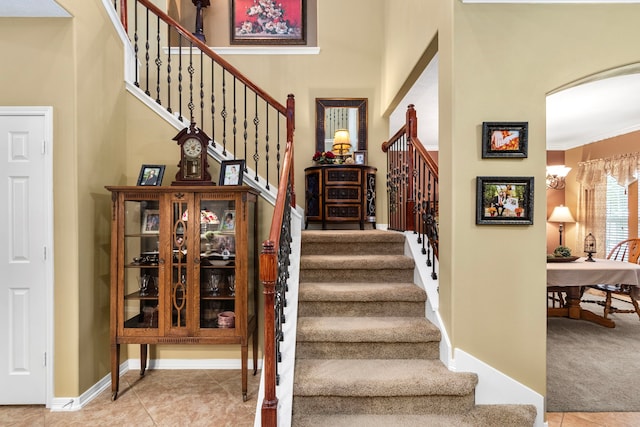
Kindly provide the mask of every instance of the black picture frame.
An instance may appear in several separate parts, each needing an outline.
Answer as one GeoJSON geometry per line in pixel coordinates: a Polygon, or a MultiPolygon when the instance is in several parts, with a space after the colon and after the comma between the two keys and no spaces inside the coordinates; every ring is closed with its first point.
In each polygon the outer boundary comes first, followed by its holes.
{"type": "Polygon", "coordinates": [[[251,0],[230,0],[230,45],[305,45],[307,38],[307,0],[285,0],[271,1],[270,7],[265,7],[260,3],[256,3],[251,0]],[[268,8],[274,9],[269,13],[268,8]]]}
{"type": "Polygon", "coordinates": [[[164,174],[165,169],[165,165],[143,165],[142,164],[137,183],[138,186],[161,186],[164,174]]]}
{"type": "Polygon", "coordinates": [[[503,177],[477,176],[476,181],[476,224],[481,225],[485,224],[498,225],[533,225],[534,196],[534,177],[503,177]]]}
{"type": "Polygon", "coordinates": [[[367,152],[363,150],[358,150],[353,153],[354,164],[363,165],[367,164],[367,152]]]}
{"type": "Polygon", "coordinates": [[[528,122],[483,122],[482,127],[482,158],[528,158],[528,122]]]}
{"type": "Polygon", "coordinates": [[[243,179],[243,175],[245,167],[245,160],[231,160],[229,161],[222,161],[221,164],[218,185],[224,186],[235,185],[242,185],[243,179]]]}

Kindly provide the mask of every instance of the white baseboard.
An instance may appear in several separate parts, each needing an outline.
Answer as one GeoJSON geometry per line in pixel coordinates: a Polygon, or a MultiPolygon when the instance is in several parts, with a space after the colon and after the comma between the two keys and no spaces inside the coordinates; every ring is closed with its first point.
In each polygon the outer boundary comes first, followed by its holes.
{"type": "Polygon", "coordinates": [[[535,426],[539,427],[545,425],[544,421],[545,409],[543,396],[464,351],[456,348],[454,351],[453,366],[448,367],[452,370],[459,372],[475,372],[478,376],[478,384],[475,391],[475,398],[476,404],[530,404],[536,407],[537,413],[535,426]]]}
{"type": "MultiPolygon", "coordinates": [[[[147,369],[207,369],[211,370],[218,369],[241,369],[241,359],[153,359],[148,362],[147,369]]],[[[78,397],[53,397],[50,411],[76,411],[81,409],[111,386],[111,374],[109,373],[78,397]]],[[[136,358],[127,360],[120,365],[119,374],[121,376],[130,370],[140,370],[140,360],[136,358]]],[[[248,359],[248,369],[253,369],[253,361],[248,359]]],[[[262,369],[262,359],[258,360],[258,369],[262,369]]]]}

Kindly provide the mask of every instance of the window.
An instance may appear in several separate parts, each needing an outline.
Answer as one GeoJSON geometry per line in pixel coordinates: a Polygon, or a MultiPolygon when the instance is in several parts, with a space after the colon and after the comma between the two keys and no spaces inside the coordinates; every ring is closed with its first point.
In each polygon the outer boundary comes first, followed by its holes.
{"type": "Polygon", "coordinates": [[[605,256],[608,255],[614,246],[621,241],[629,238],[628,215],[629,215],[628,206],[628,200],[626,188],[619,185],[613,177],[607,175],[606,208],[606,227],[605,234],[606,238],[605,247],[605,256]]]}

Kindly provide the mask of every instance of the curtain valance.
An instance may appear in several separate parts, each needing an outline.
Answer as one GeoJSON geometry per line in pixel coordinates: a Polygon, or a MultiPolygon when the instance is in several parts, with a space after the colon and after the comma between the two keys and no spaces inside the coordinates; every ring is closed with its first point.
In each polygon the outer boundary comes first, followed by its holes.
{"type": "Polygon", "coordinates": [[[607,175],[611,175],[616,180],[618,184],[625,187],[637,180],[640,173],[640,153],[631,153],[603,159],[597,159],[579,163],[576,180],[586,189],[593,189],[596,185],[606,183],[606,179],[607,175]]]}

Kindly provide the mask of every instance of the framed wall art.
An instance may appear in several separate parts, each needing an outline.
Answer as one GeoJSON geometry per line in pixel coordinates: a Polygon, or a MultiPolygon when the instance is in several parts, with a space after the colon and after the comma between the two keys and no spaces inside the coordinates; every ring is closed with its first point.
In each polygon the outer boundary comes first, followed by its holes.
{"type": "Polygon", "coordinates": [[[482,129],[482,158],[526,158],[528,155],[527,149],[528,135],[528,122],[483,122],[482,129]]]}
{"type": "Polygon", "coordinates": [[[139,175],[137,183],[138,186],[161,186],[165,169],[165,165],[142,165],[139,175]]]}
{"type": "Polygon", "coordinates": [[[220,171],[219,181],[219,185],[242,185],[244,168],[245,168],[245,160],[232,160],[230,161],[222,161],[220,171]]]}
{"type": "Polygon", "coordinates": [[[529,225],[533,224],[534,177],[476,177],[476,224],[500,224],[529,225]]]}
{"type": "Polygon", "coordinates": [[[231,11],[230,16],[230,27],[231,31],[230,38],[230,44],[235,45],[241,44],[248,45],[297,45],[306,44],[306,6],[307,0],[263,0],[259,1],[253,0],[230,0],[231,11]]]}

